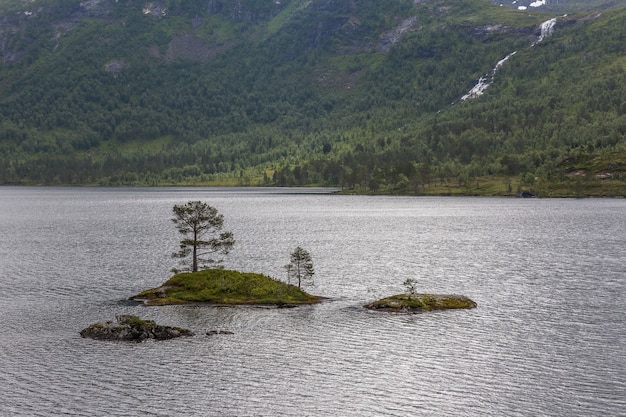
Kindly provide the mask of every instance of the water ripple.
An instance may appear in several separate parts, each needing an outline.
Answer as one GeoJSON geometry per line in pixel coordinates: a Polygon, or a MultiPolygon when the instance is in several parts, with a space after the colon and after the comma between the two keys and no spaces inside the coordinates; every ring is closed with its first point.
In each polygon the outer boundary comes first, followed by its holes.
{"type": "Polygon", "coordinates": [[[518,416],[539,415],[562,416],[619,415],[626,407],[626,316],[625,237],[622,230],[626,205],[622,200],[411,199],[212,191],[208,189],[163,190],[21,189],[0,189],[0,329],[0,382],[3,414],[18,416],[165,416],[188,415],[219,416],[402,416],[411,415],[518,416]],[[213,308],[182,306],[147,308],[123,302],[128,296],[166,280],[170,250],[178,241],[169,221],[172,203],[199,198],[209,200],[225,214],[241,246],[228,261],[232,267],[280,276],[289,252],[304,239],[316,265],[316,291],[333,299],[320,305],[295,309],[213,308]],[[361,308],[369,300],[401,291],[401,282],[408,277],[416,278],[425,291],[463,293],[478,301],[478,309],[412,315],[375,313],[361,308]],[[77,331],[93,322],[110,319],[121,313],[136,314],[166,324],[192,328],[196,337],[138,344],[110,343],[81,339],[77,331]],[[230,330],[235,334],[206,336],[207,330],[230,330]]]}

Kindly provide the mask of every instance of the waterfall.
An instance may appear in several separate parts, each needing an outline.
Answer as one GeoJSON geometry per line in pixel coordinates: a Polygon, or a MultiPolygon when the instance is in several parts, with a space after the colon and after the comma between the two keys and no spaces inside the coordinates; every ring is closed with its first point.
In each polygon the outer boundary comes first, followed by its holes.
{"type": "Polygon", "coordinates": [[[540,26],[541,32],[539,37],[537,41],[533,45],[539,43],[552,34],[553,31],[556,24],[556,18],[554,18],[543,22],[540,26]]]}
{"type": "MultiPolygon", "coordinates": [[[[465,101],[469,99],[473,99],[481,96],[488,87],[493,83],[496,72],[508,59],[516,53],[516,51],[508,55],[497,63],[491,72],[482,77],[480,77],[477,83],[468,93],[461,97],[461,101],[465,101]]],[[[531,45],[533,46],[542,41],[553,33],[557,19],[553,18],[544,22],[540,26],[540,35],[537,40],[531,45]]]]}
{"type": "Polygon", "coordinates": [[[518,51],[514,51],[499,61],[491,71],[491,72],[484,76],[479,78],[478,82],[468,93],[461,97],[462,102],[463,101],[481,96],[484,92],[493,82],[497,71],[510,57],[514,55],[518,51]]]}

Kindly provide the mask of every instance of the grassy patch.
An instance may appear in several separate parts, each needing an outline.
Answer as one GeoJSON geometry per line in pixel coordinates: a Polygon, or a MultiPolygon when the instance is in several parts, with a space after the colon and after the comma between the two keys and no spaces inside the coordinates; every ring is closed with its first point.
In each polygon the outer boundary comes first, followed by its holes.
{"type": "Polygon", "coordinates": [[[311,304],[321,301],[321,297],[309,294],[292,285],[289,285],[265,275],[253,273],[246,273],[230,270],[211,269],[192,273],[182,273],[175,275],[166,282],[162,286],[144,291],[130,298],[143,301],[148,305],[158,305],[188,303],[203,303],[241,305],[245,304],[260,305],[278,305],[311,304]]]}

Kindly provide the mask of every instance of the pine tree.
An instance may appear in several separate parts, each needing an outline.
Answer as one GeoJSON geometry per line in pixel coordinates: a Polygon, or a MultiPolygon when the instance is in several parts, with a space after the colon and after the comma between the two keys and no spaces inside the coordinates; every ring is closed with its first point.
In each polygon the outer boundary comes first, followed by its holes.
{"type": "Polygon", "coordinates": [[[174,205],[173,210],[175,217],[171,219],[176,225],[180,233],[186,237],[180,243],[180,250],[171,255],[176,258],[187,258],[191,253],[191,264],[190,271],[195,272],[199,269],[205,269],[214,264],[219,264],[221,260],[207,257],[207,255],[215,253],[228,254],[235,243],[232,232],[225,232],[219,233],[223,227],[223,215],[219,214],[217,209],[199,201],[191,201],[183,205],[174,205]]]}
{"type": "Polygon", "coordinates": [[[309,252],[298,246],[291,255],[291,262],[285,266],[288,275],[288,279],[294,278],[297,279],[298,284],[298,288],[301,288],[302,282],[305,280],[311,280],[315,272],[314,271],[312,259],[309,252]]]}

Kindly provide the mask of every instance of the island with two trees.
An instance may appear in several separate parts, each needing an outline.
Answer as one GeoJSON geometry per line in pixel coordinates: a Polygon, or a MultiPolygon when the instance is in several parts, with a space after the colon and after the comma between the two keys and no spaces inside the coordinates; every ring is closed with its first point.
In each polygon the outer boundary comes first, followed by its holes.
{"type": "Polygon", "coordinates": [[[199,201],[191,201],[183,205],[174,205],[173,210],[174,216],[172,220],[183,237],[180,243],[180,250],[171,256],[181,259],[185,272],[178,273],[157,288],[149,289],[131,297],[132,300],[141,301],[149,305],[156,305],[190,303],[200,303],[224,305],[260,305],[291,306],[318,303],[324,298],[306,293],[301,288],[303,281],[311,278],[314,274],[312,259],[307,251],[298,246],[291,255],[291,262],[286,266],[288,277],[297,280],[298,286],[277,280],[262,274],[242,272],[217,268],[222,260],[213,256],[216,254],[229,254],[235,242],[231,232],[223,231],[224,218],[217,209],[199,201]]]}

